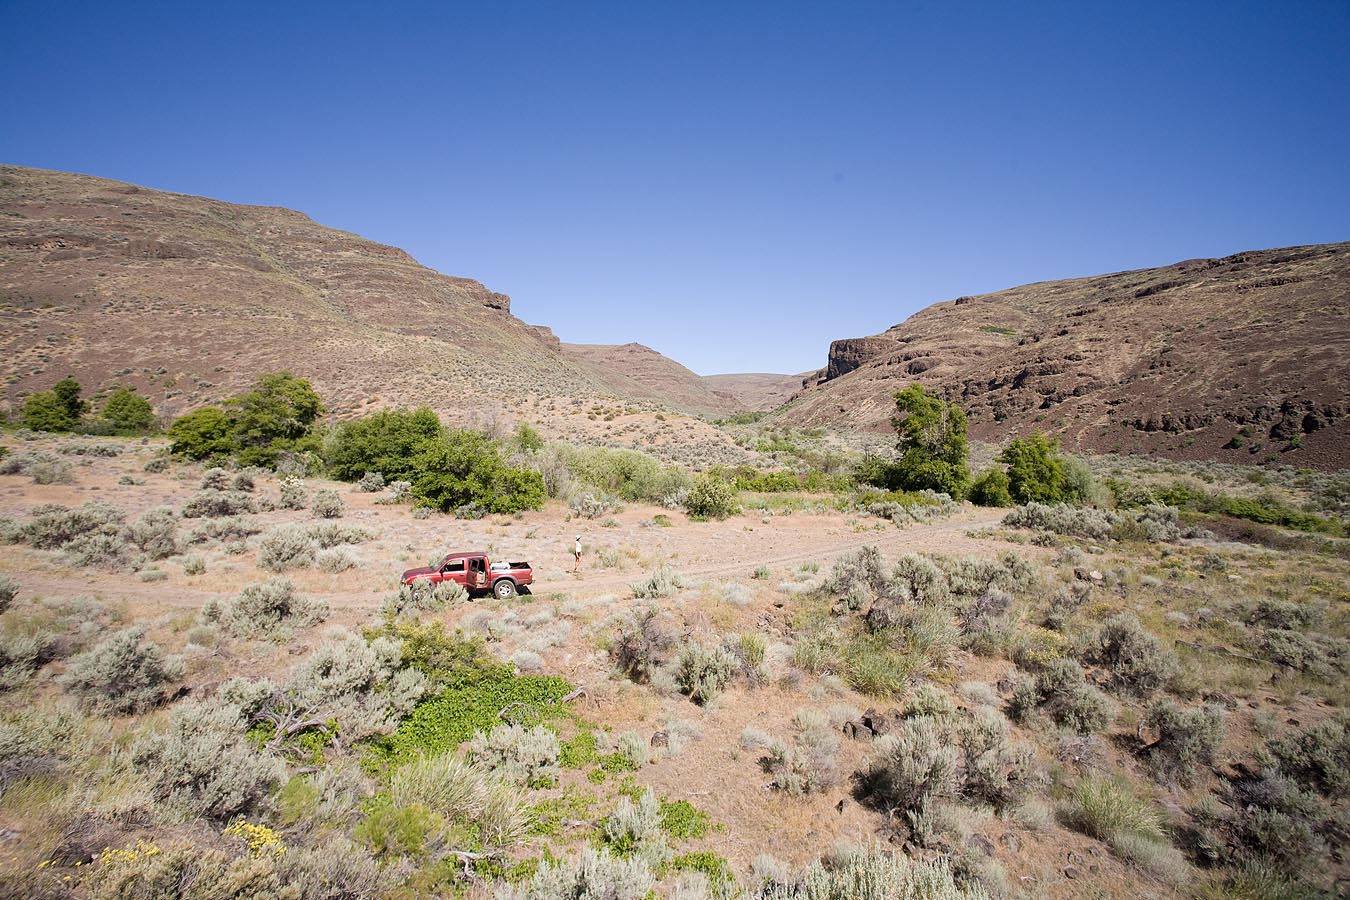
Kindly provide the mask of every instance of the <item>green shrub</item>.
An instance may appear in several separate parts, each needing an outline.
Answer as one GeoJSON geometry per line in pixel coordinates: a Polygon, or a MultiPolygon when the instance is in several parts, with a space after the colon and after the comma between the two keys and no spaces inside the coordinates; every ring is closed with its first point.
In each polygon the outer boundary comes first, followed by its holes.
{"type": "Polygon", "coordinates": [[[134,390],[123,386],[117,386],[108,397],[103,406],[102,417],[111,424],[118,434],[142,434],[154,431],[156,424],[153,409],[149,401],[134,390]]]}
{"type": "MultiPolygon", "coordinates": [[[[332,476],[343,481],[365,479],[371,473],[378,473],[382,481],[413,480],[418,472],[412,462],[424,445],[439,438],[442,432],[440,420],[432,410],[423,407],[415,409],[388,409],[345,422],[336,427],[324,444],[323,455],[332,476]]],[[[363,480],[362,489],[367,489],[363,480]]]]}
{"type": "Polygon", "coordinates": [[[461,682],[420,703],[392,734],[378,740],[373,749],[372,764],[396,764],[424,753],[438,753],[454,749],[478,731],[487,731],[501,722],[499,714],[509,707],[540,718],[556,715],[561,711],[559,701],[571,691],[571,686],[561,678],[534,675],[512,676],[509,670],[498,669],[461,682]]]}
{"type": "Polygon", "coordinates": [[[22,538],[33,547],[41,549],[60,549],[81,536],[114,528],[120,528],[124,516],[120,510],[98,501],[92,501],[74,509],[58,505],[42,505],[32,509],[33,517],[21,529],[22,538]]]}
{"type": "Polygon", "coordinates": [[[654,571],[648,579],[631,585],[634,597],[640,599],[661,599],[675,595],[683,586],[683,582],[679,574],[667,566],[664,565],[654,571]]]}
{"type": "Polygon", "coordinates": [[[670,650],[674,647],[677,636],[672,624],[653,606],[641,606],[631,612],[627,620],[620,624],[609,646],[610,657],[621,672],[638,684],[649,682],[654,672],[668,661],[670,650]]]}
{"type": "Polygon", "coordinates": [[[185,665],[180,657],[164,655],[157,644],[144,640],[144,627],[134,626],[114,633],[87,651],[72,658],[66,672],[58,679],[66,691],[74,695],[84,708],[96,712],[120,715],[143,711],[160,703],[164,698],[164,686],[182,676],[185,665]]]}
{"type": "Polygon", "coordinates": [[[219,459],[230,456],[235,449],[234,432],[235,423],[225,411],[216,407],[202,407],[176,419],[166,431],[171,441],[171,452],[195,460],[219,459]]]}
{"type": "Polygon", "coordinates": [[[22,427],[41,432],[68,432],[73,430],[78,421],[78,417],[72,417],[67,407],[53,391],[40,391],[29,395],[25,400],[20,420],[22,427]]]}
{"type": "Polygon", "coordinates": [[[307,567],[313,563],[315,551],[315,545],[308,532],[302,526],[294,524],[282,524],[269,529],[259,540],[258,566],[273,572],[283,572],[291,569],[307,567]]]}
{"type": "Polygon", "coordinates": [[[977,477],[971,486],[968,498],[974,505],[989,507],[1009,507],[1015,505],[1010,490],[1009,476],[1002,469],[990,469],[977,477]]]}
{"type": "Polygon", "coordinates": [[[496,889],[495,900],[644,900],[652,894],[656,881],[649,866],[642,859],[623,859],[610,855],[606,850],[597,851],[586,848],[577,859],[569,861],[545,860],[530,880],[519,886],[501,885],[496,889]]]}
{"type": "MultiPolygon", "coordinates": [[[[572,477],[585,484],[628,501],[642,501],[664,504],[690,486],[688,476],[680,470],[662,465],[657,459],[639,451],[597,447],[577,447],[566,444],[552,444],[544,451],[572,477]]],[[[549,459],[537,460],[535,464],[548,465],[549,459]]]]}
{"type": "Polygon", "coordinates": [[[660,804],[653,792],[648,788],[635,803],[628,795],[621,798],[617,807],[603,822],[603,838],[606,848],[621,858],[637,857],[651,865],[659,867],[669,860],[670,853],[661,827],[662,823],[660,804]]]}
{"type": "Polygon", "coordinates": [[[414,759],[394,772],[389,781],[389,801],[395,809],[422,807],[438,815],[452,828],[471,828],[486,847],[499,847],[513,843],[524,835],[530,819],[524,797],[518,788],[504,782],[482,767],[458,758],[451,752],[414,759]]]}
{"type": "Polygon", "coordinates": [[[901,722],[892,733],[878,739],[863,775],[866,792],[885,808],[911,812],[921,811],[933,801],[954,796],[958,790],[960,757],[956,748],[934,719],[916,718],[901,722]]]}
{"type": "Polygon", "coordinates": [[[477,731],[467,746],[469,758],[509,781],[520,786],[539,787],[549,786],[556,781],[559,770],[558,764],[561,748],[556,732],[543,726],[528,728],[512,724],[502,724],[487,733],[477,731]]]}
{"type": "Polygon", "coordinates": [[[846,856],[827,865],[818,862],[811,865],[800,879],[769,884],[762,893],[763,900],[912,900],[988,900],[988,895],[979,884],[958,884],[947,861],[915,861],[904,856],[888,854],[877,848],[869,848],[846,856]]]}
{"type": "Polygon", "coordinates": [[[126,529],[125,535],[127,540],[150,559],[157,560],[168,558],[177,552],[177,517],[171,509],[161,507],[148,511],[126,529]]]}
{"type": "Polygon", "coordinates": [[[238,491],[202,490],[192,494],[182,508],[182,517],[187,518],[212,518],[238,515],[257,512],[256,502],[249,493],[238,491]]]}
{"type": "Polygon", "coordinates": [[[705,647],[690,644],[682,648],[679,655],[675,675],[676,685],[696,703],[704,705],[716,698],[739,669],[739,664],[735,657],[721,647],[705,647]]]}
{"type": "Polygon", "coordinates": [[[282,454],[316,450],[318,445],[310,430],[323,410],[323,403],[308,381],[285,372],[263,374],[256,380],[253,390],[225,401],[232,413],[235,454],[241,465],[255,465],[273,469],[282,454]]]}
{"type": "Polygon", "coordinates": [[[1095,478],[1089,465],[1082,459],[1072,456],[1062,456],[1060,460],[1064,474],[1064,500],[1077,505],[1107,507],[1112,501],[1111,493],[1095,478]]]}
{"type": "Polygon", "coordinates": [[[1206,513],[1223,515],[1267,525],[1276,525],[1302,531],[1323,533],[1333,535],[1344,535],[1346,530],[1343,522],[1294,509],[1274,499],[1238,498],[1189,487],[1181,483],[1174,484],[1157,492],[1158,502],[1171,506],[1206,513]]]}
{"type": "Polygon", "coordinates": [[[436,439],[423,443],[412,461],[417,473],[412,478],[412,492],[419,505],[447,512],[474,507],[493,513],[510,513],[542,507],[545,497],[543,478],[538,472],[509,466],[502,460],[497,444],[478,432],[449,431],[436,439]]]}
{"type": "Polygon", "coordinates": [[[1148,696],[1172,683],[1179,671],[1179,664],[1174,654],[1164,649],[1158,640],[1141,625],[1137,618],[1128,613],[1120,613],[1105,621],[1090,642],[1085,652],[1086,658],[1107,667],[1113,674],[1113,684],[1123,691],[1140,696],[1148,696]]]}
{"type": "Polygon", "coordinates": [[[1260,757],[1263,764],[1273,768],[1302,786],[1328,797],[1345,796],[1350,790],[1350,714],[1343,712],[1333,717],[1307,726],[1285,737],[1272,740],[1260,757]]]}
{"type": "Polygon", "coordinates": [[[1015,686],[1009,705],[1009,715],[1016,721],[1028,721],[1034,712],[1043,712],[1057,724],[1081,734],[1091,734],[1103,731],[1110,721],[1110,705],[1106,697],[1097,688],[1087,684],[1082,668],[1074,660],[1059,658],[1049,661],[1033,680],[1020,682],[1015,686]]]}
{"type": "Polygon", "coordinates": [[[17,583],[10,577],[6,575],[0,575],[0,613],[5,612],[12,604],[19,590],[17,583]]]}
{"type": "Polygon", "coordinates": [[[265,582],[246,586],[234,599],[221,602],[212,597],[203,608],[200,619],[207,623],[218,623],[235,635],[246,637],[281,637],[287,635],[291,625],[314,625],[324,620],[328,612],[327,604],[322,601],[303,598],[296,595],[291,581],[286,578],[272,578],[265,582]]]}
{"type": "Polygon", "coordinates": [[[1072,827],[1109,845],[1119,855],[1128,859],[1144,858],[1169,844],[1162,814],[1152,802],[1137,795],[1126,781],[1100,776],[1083,777],[1074,788],[1066,813],[1067,822],[1072,827]]]}
{"type": "MultiPolygon", "coordinates": [[[[513,679],[511,668],[499,662],[487,652],[482,637],[466,636],[461,632],[447,633],[441,621],[434,620],[428,622],[406,621],[388,621],[378,634],[400,642],[401,666],[423,672],[437,689],[460,688],[486,683],[513,679]]],[[[485,727],[490,728],[493,723],[489,722],[485,727]]]]}
{"type": "Polygon", "coordinates": [[[324,406],[308,381],[285,372],[260,375],[251,391],[228,399],[222,407],[202,407],[176,419],[168,430],[172,452],[192,459],[235,458],[240,464],[274,468],[284,455],[314,451],[319,446],[312,429],[324,406]]]}
{"type": "Polygon", "coordinates": [[[370,804],[366,817],[352,831],[353,837],[365,844],[377,856],[406,856],[420,861],[427,855],[427,843],[447,828],[443,818],[421,804],[395,805],[382,796],[370,804]]]}
{"type": "Polygon", "coordinates": [[[669,836],[678,840],[686,840],[704,837],[708,832],[712,824],[710,816],[685,800],[672,801],[662,800],[659,805],[661,829],[669,836]]]}
{"type": "Polygon", "coordinates": [[[1208,704],[1202,708],[1184,709],[1169,700],[1163,699],[1156,702],[1150,707],[1144,723],[1145,727],[1157,734],[1157,738],[1146,749],[1145,758],[1150,770],[1161,780],[1185,785],[1193,783],[1198,766],[1212,764],[1226,733],[1223,708],[1216,704],[1208,704]]]}
{"type": "Polygon", "coordinates": [[[324,489],[315,493],[310,505],[311,510],[316,517],[327,519],[341,518],[344,510],[344,504],[340,496],[334,490],[324,489]]]}
{"type": "Polygon", "coordinates": [[[705,474],[698,477],[685,499],[684,504],[686,511],[692,516],[697,518],[722,520],[738,512],[734,488],[724,481],[713,476],[705,474]]]}
{"type": "Polygon", "coordinates": [[[153,797],[189,817],[203,817],[222,822],[266,807],[273,789],[284,779],[285,769],[280,761],[257,752],[242,735],[244,726],[238,706],[185,701],[175,706],[166,731],[145,736],[133,746],[131,754],[136,769],[148,779],[153,797]]]}
{"type": "Polygon", "coordinates": [[[513,437],[513,441],[517,448],[523,451],[530,452],[541,450],[544,446],[544,439],[537,429],[526,423],[520,423],[515,430],[513,437]]]}
{"type": "Polygon", "coordinates": [[[56,645],[55,638],[45,633],[39,632],[31,635],[13,634],[0,634],[0,692],[12,690],[26,682],[36,670],[53,657],[56,645]]]}

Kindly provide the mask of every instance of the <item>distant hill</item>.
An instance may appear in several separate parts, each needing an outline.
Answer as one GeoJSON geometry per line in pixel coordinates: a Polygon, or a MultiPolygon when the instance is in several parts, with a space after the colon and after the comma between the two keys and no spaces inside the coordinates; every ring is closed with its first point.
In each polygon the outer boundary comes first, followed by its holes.
{"type": "Polygon", "coordinates": [[[786,402],[803,387],[804,380],[817,374],[805,373],[793,375],[762,373],[725,374],[702,376],[703,380],[717,392],[734,397],[747,411],[770,411],[786,402]]]}
{"type": "Polygon", "coordinates": [[[564,343],[562,347],[565,354],[584,361],[601,373],[606,383],[618,394],[658,402],[691,414],[719,417],[750,408],[731,392],[718,390],[705,379],[671,359],[641,344],[631,343],[619,345],[581,344],[564,343]]]}
{"type": "Polygon", "coordinates": [[[655,420],[658,410],[698,408],[704,400],[734,406],[700,385],[698,395],[672,400],[635,380],[628,384],[563,348],[547,328],[529,325],[510,314],[510,298],[470,279],[447,276],[422,266],[402,250],[316,224],[303,214],[282,208],[238,205],[87,176],[0,165],[0,368],[4,402],[13,410],[25,395],[74,374],[91,394],[124,383],[144,392],[164,417],[243,391],[262,372],[287,369],[311,379],[333,411],[342,416],[395,404],[427,404],[453,422],[495,426],[529,420],[558,436],[640,446],[678,456],[680,446],[696,446],[700,463],[742,457],[729,436],[702,422],[655,420]]]}
{"type": "Polygon", "coordinates": [[[1189,260],[1165,267],[1036,284],[937,303],[875,336],[834,341],[824,369],[771,420],[784,424],[888,428],[894,390],[916,381],[960,404],[969,416],[973,436],[994,442],[1037,430],[1059,435],[1068,447],[1193,459],[1215,458],[1239,463],[1275,459],[1298,466],[1350,468],[1350,242],[1238,253],[1221,259],[1189,260]]]}

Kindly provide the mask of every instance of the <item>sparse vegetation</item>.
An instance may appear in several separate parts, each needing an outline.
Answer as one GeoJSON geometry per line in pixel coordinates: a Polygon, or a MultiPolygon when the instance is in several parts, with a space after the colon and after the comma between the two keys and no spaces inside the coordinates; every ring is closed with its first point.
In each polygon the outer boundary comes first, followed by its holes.
{"type": "MultiPolygon", "coordinates": [[[[98,847],[135,849],[138,838],[161,848],[154,856],[76,866],[43,842],[39,860],[97,900],[161,874],[189,887],[251,871],[264,896],[423,895],[546,896],[622,865],[641,893],[697,898],[867,896],[888,897],[910,877],[935,896],[1010,896],[1025,875],[1047,890],[1094,891],[1125,873],[1142,893],[1177,891],[1204,897],[1335,891],[1349,770],[1342,692],[1346,670],[1345,561],[1334,536],[1262,532],[1263,547],[1209,540],[1197,529],[1232,517],[1157,504],[1171,479],[1326,512],[1338,503],[1324,476],[1274,472],[1248,489],[1228,472],[1149,463],[1061,456],[1064,500],[1091,504],[1098,473],[1111,472],[1116,509],[1030,505],[1000,513],[964,509],[944,495],[846,486],[858,449],[829,460],[831,438],[767,428],[745,433],[742,447],[771,446],[774,462],[706,470],[754,514],[694,526],[622,496],[678,482],[664,464],[508,438],[514,425],[497,423],[503,462],[534,469],[558,498],[545,517],[497,515],[458,525],[447,546],[488,546],[494,558],[536,558],[536,594],[473,602],[458,585],[417,583],[393,592],[389,575],[442,552],[440,532],[393,505],[388,474],[355,460],[345,519],[320,518],[331,483],[312,457],[281,454],[275,479],[222,454],[216,469],[178,462],[135,482],[157,442],[28,437],[0,465],[18,475],[38,461],[66,465],[79,477],[72,495],[115,500],[65,506],[12,502],[0,527],[9,548],[0,593],[0,791],[10,813],[98,847]],[[559,580],[573,532],[556,533],[557,520],[588,510],[588,495],[622,531],[598,531],[579,578],[559,580]],[[827,854],[806,872],[752,856],[777,840],[827,854]],[[910,850],[904,854],[829,845],[858,827],[910,850]],[[562,461],[585,465],[633,463],[628,476],[597,487],[562,461]],[[321,630],[327,595],[360,632],[321,630]],[[914,551],[893,557],[855,537],[870,532],[914,551]],[[700,799],[723,783],[749,788],[727,802],[700,799]],[[1097,860],[1057,858],[1098,840],[1097,860]],[[963,517],[929,533],[929,511],[963,517]],[[607,862],[579,876],[581,850],[607,862]],[[79,577],[97,600],[60,589],[79,577]],[[740,741],[717,731],[733,721],[740,741]]],[[[975,445],[982,483],[996,484],[995,448],[975,445]]],[[[659,497],[678,509],[694,479],[659,497]]],[[[38,489],[9,481],[10,497],[38,489]]]]}

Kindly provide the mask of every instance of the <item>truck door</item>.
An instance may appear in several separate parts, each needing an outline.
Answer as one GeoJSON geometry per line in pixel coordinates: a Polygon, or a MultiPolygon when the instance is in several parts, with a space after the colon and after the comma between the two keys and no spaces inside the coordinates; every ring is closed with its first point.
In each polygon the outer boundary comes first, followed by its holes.
{"type": "Polygon", "coordinates": [[[472,589],[478,590],[486,587],[486,557],[476,557],[467,560],[469,567],[469,575],[472,589]]]}
{"type": "Polygon", "coordinates": [[[466,572],[465,561],[461,558],[457,558],[446,563],[441,572],[441,580],[452,581],[466,587],[466,572]]]}

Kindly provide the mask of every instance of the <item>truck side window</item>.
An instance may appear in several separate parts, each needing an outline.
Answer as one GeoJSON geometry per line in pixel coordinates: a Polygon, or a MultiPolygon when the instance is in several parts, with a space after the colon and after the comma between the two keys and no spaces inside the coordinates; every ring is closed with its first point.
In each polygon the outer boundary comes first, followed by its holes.
{"type": "Polygon", "coordinates": [[[446,564],[442,570],[444,572],[450,573],[463,572],[465,568],[464,560],[461,559],[452,561],[446,564]]]}

